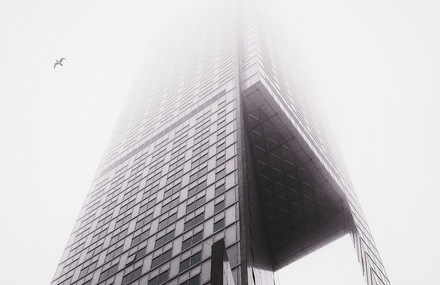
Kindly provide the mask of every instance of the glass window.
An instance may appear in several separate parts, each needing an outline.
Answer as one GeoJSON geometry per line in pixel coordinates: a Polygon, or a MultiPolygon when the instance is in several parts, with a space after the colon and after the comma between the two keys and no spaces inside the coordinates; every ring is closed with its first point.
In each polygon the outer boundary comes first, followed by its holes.
{"type": "Polygon", "coordinates": [[[132,255],[127,258],[126,265],[128,265],[137,261],[144,257],[146,252],[146,247],[144,247],[136,252],[136,253],[132,255]]]}
{"type": "Polygon", "coordinates": [[[180,284],[181,285],[199,285],[200,283],[200,275],[197,275],[188,280],[180,284]]]}
{"type": "Polygon", "coordinates": [[[204,213],[202,213],[198,215],[185,222],[184,227],[185,232],[187,230],[198,224],[204,220],[204,213]]]}
{"type": "Polygon", "coordinates": [[[193,245],[197,243],[203,239],[203,231],[201,231],[195,234],[191,237],[187,239],[182,242],[182,250],[186,250],[187,249],[193,245]]]}
{"type": "Polygon", "coordinates": [[[148,281],[148,285],[158,285],[162,284],[168,280],[169,278],[169,270],[166,271],[153,278],[148,281]]]}
{"type": "Polygon", "coordinates": [[[132,239],[131,246],[132,246],[136,245],[146,240],[149,236],[149,231],[150,233],[149,229],[145,231],[138,235],[132,239]]]}
{"type": "Polygon", "coordinates": [[[157,239],[155,244],[155,248],[157,248],[165,244],[170,241],[174,238],[174,234],[175,234],[174,230],[157,239]]]}
{"type": "Polygon", "coordinates": [[[107,255],[104,262],[110,261],[111,260],[115,257],[120,255],[122,252],[122,250],[123,246],[121,246],[111,252],[107,254],[107,255]]]}
{"type": "Polygon", "coordinates": [[[214,232],[215,232],[223,228],[224,228],[225,224],[225,221],[223,217],[222,219],[214,223],[214,232]]]}
{"type": "Polygon", "coordinates": [[[142,267],[140,267],[136,269],[123,277],[121,285],[125,285],[128,284],[137,279],[141,276],[142,271],[142,267]]]}
{"type": "Polygon", "coordinates": [[[173,214],[159,222],[158,229],[159,230],[161,230],[175,222],[177,219],[177,213],[175,213],[173,214]]]}
{"type": "Polygon", "coordinates": [[[214,205],[214,213],[216,213],[225,208],[225,200],[222,201],[214,205]]]}
{"type": "Polygon", "coordinates": [[[193,266],[201,262],[201,252],[199,252],[184,260],[180,263],[179,272],[180,272],[184,271],[193,266]]]}
{"type": "Polygon", "coordinates": [[[172,208],[178,204],[178,200],[179,200],[177,197],[176,199],[168,203],[163,205],[161,210],[161,214],[162,214],[168,211],[172,208]]]}
{"type": "Polygon", "coordinates": [[[169,250],[154,258],[153,257],[151,268],[154,268],[167,261],[171,259],[172,255],[172,249],[169,250]]]}
{"type": "Polygon", "coordinates": [[[215,191],[215,195],[217,196],[223,193],[226,189],[226,188],[225,184],[223,184],[221,185],[217,187],[216,187],[215,191]]]}
{"type": "Polygon", "coordinates": [[[151,214],[147,216],[136,223],[135,230],[136,230],[151,222],[153,215],[154,214],[151,214]]]}
{"type": "Polygon", "coordinates": [[[196,199],[198,200],[193,201],[187,205],[186,212],[188,213],[194,210],[205,203],[206,199],[204,195],[203,197],[196,199]]]}
{"type": "Polygon", "coordinates": [[[117,272],[118,264],[116,264],[114,265],[108,269],[102,272],[99,278],[98,282],[100,282],[115,274],[117,272]]]}

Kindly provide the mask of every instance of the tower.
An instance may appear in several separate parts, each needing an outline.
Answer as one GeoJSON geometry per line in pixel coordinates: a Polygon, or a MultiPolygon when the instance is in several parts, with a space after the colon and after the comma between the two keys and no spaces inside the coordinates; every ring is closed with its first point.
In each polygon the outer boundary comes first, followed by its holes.
{"type": "Polygon", "coordinates": [[[320,126],[305,95],[298,92],[284,60],[284,55],[270,21],[253,1],[198,1],[187,9],[174,24],[163,28],[159,46],[151,46],[149,64],[141,74],[128,99],[96,174],[57,270],[52,284],[233,284],[274,284],[273,272],[346,233],[351,233],[367,284],[390,284],[349,179],[330,137],[320,126]]]}

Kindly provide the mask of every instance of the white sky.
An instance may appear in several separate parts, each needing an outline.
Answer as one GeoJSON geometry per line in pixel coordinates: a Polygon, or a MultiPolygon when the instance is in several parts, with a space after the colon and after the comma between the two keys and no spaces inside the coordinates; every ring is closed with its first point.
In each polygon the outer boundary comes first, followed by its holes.
{"type": "MultiPolygon", "coordinates": [[[[87,1],[47,0],[33,1],[1,0],[0,8],[0,284],[48,284],[52,278],[125,97],[130,87],[153,30],[157,28],[158,18],[165,17],[163,11],[177,12],[184,1],[147,1],[87,1]],[[54,59],[66,56],[65,66],[53,70],[54,59]]],[[[437,284],[440,251],[439,206],[440,199],[438,181],[440,166],[440,1],[423,0],[387,0],[283,1],[272,1],[282,7],[279,19],[290,27],[288,31],[301,88],[307,93],[317,94],[326,111],[392,284],[437,284]]],[[[364,284],[350,238],[347,236],[291,265],[280,274],[281,284],[364,284]]]]}

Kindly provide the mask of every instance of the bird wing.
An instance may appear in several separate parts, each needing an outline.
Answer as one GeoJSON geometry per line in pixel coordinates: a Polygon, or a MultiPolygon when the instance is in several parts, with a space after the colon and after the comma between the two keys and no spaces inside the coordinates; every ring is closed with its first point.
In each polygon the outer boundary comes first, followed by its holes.
{"type": "Polygon", "coordinates": [[[66,58],[61,58],[60,61],[61,62],[64,60],[66,60],[66,58]]]}
{"type": "Polygon", "coordinates": [[[54,69],[57,65],[58,64],[59,64],[57,61],[54,65],[54,69]]]}

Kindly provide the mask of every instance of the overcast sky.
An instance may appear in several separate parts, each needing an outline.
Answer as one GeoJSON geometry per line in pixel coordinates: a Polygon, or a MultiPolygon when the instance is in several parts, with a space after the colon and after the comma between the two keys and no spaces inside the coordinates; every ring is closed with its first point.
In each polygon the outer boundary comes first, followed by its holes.
{"type": "MultiPolygon", "coordinates": [[[[185,1],[87,1],[47,0],[33,1],[1,0],[0,8],[0,284],[48,284],[52,278],[127,93],[159,20],[178,12],[185,1]],[[54,59],[66,56],[65,67],[53,69],[54,59]]],[[[296,66],[297,79],[303,92],[317,95],[331,125],[392,284],[437,284],[440,252],[439,207],[440,198],[438,181],[440,164],[440,1],[422,0],[342,1],[275,1],[269,6],[279,8],[279,25],[288,25],[286,32],[296,66]]],[[[360,266],[357,261],[350,237],[346,236],[286,268],[280,275],[281,284],[364,284],[360,266]]]]}

